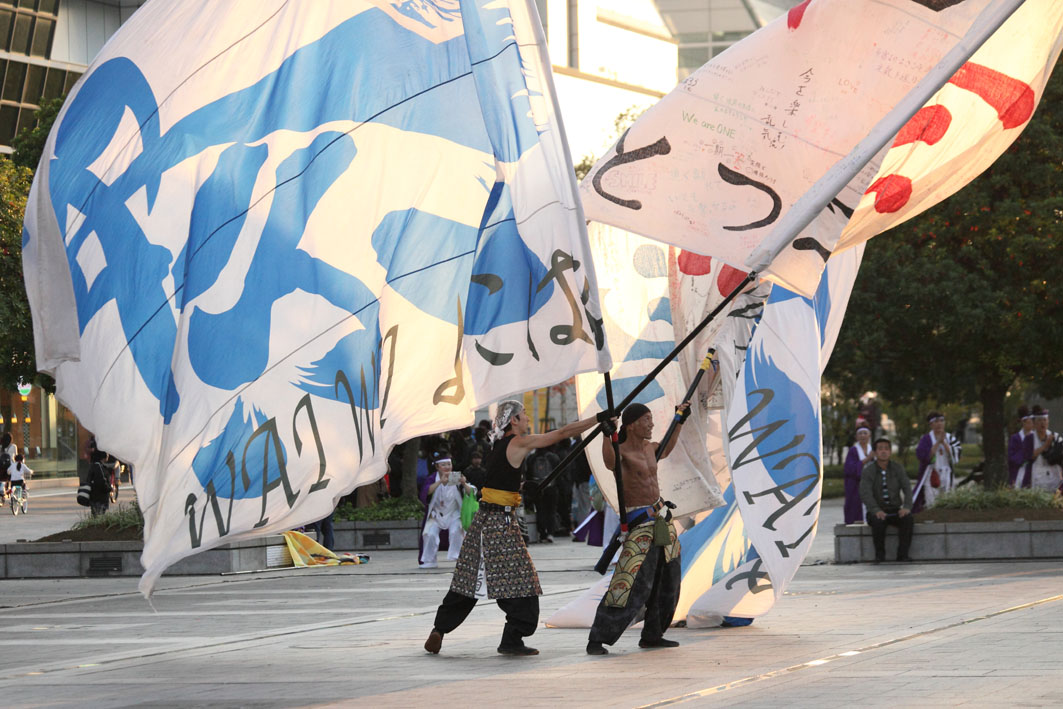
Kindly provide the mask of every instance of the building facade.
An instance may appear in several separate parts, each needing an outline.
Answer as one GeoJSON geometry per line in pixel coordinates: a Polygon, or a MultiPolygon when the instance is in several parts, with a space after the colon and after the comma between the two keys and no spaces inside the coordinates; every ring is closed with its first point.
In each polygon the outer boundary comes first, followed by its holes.
{"type": "Polygon", "coordinates": [[[114,32],[145,0],[0,0],[0,75],[4,76],[0,93],[0,153],[10,153],[12,140],[21,129],[35,125],[35,114],[42,102],[65,95],[85,70],[90,61],[114,32]]]}

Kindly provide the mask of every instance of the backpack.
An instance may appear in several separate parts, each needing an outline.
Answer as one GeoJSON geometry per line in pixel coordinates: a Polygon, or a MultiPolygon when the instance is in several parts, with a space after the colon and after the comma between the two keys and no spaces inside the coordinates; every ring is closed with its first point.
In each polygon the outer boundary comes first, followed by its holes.
{"type": "Polygon", "coordinates": [[[6,474],[12,463],[12,459],[9,453],[5,450],[6,451],[0,452],[0,469],[6,474]]]}
{"type": "Polygon", "coordinates": [[[1063,439],[1057,434],[1051,445],[1043,451],[1042,456],[1049,465],[1058,465],[1063,464],[1063,439]]]}

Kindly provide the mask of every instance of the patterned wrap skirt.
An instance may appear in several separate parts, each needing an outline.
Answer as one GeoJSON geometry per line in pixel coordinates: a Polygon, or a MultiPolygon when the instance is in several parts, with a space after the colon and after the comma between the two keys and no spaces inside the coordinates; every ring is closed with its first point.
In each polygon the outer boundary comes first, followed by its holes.
{"type": "Polygon", "coordinates": [[[465,535],[450,589],[456,593],[472,598],[507,599],[542,595],[539,579],[521,534],[515,511],[507,512],[501,506],[482,504],[465,535]],[[486,582],[486,589],[478,588],[486,582]]]}
{"type": "MultiPolygon", "coordinates": [[[[653,548],[654,519],[650,519],[630,530],[624,543],[609,587],[603,599],[605,605],[615,608],[625,607],[647,555],[653,548]]],[[[669,544],[663,548],[663,563],[667,564],[680,557],[681,550],[674,525],[669,524],[669,544]]]]}

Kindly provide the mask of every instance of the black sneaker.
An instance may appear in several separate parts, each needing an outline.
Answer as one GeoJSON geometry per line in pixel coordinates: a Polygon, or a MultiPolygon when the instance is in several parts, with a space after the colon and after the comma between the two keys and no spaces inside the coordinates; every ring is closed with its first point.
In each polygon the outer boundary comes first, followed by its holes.
{"type": "Polygon", "coordinates": [[[589,655],[608,655],[609,653],[607,649],[600,643],[596,642],[588,642],[586,649],[586,653],[589,655]]]}
{"type": "Polygon", "coordinates": [[[527,656],[538,655],[539,651],[535,648],[524,645],[501,645],[496,649],[499,654],[511,656],[527,656]]]}
{"type": "Polygon", "coordinates": [[[431,654],[438,654],[441,648],[443,634],[434,628],[433,629],[424,644],[424,649],[431,654]]]}
{"type": "Polygon", "coordinates": [[[671,648],[678,647],[680,644],[676,641],[663,638],[664,637],[654,640],[640,639],[639,643],[639,647],[644,649],[653,648],[671,648]]]}
{"type": "Polygon", "coordinates": [[[897,562],[911,562],[912,560],[910,556],[898,556],[897,558],[897,562]]]}

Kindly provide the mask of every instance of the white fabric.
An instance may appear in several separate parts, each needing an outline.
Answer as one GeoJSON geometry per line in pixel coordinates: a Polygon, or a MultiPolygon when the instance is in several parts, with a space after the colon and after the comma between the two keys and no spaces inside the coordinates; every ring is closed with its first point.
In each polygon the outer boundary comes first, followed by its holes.
{"type": "MultiPolygon", "coordinates": [[[[616,406],[682,337],[673,324],[673,300],[679,275],[674,263],[677,250],[615,228],[592,222],[588,230],[595,268],[600,280],[603,324],[615,361],[611,374],[616,406]]],[[[721,505],[722,498],[706,448],[704,420],[708,402],[700,396],[693,401],[691,414],[676,433],[678,440],[670,455],[658,462],[658,480],[662,497],[679,505],[674,514],[679,516],[721,505]]],[[[702,338],[666,367],[634,401],[646,405],[653,416],[652,440],[661,441],[704,355],[710,340],[702,338]]],[[[577,394],[581,418],[591,416],[607,407],[603,376],[596,374],[577,375],[577,394]]],[[[615,479],[602,458],[602,441],[596,440],[585,449],[591,469],[610,510],[617,509],[615,479]]],[[[725,318],[719,318],[710,329],[709,337],[721,328],[725,318]]],[[[606,525],[606,535],[614,528],[606,525]]]]}
{"type": "Polygon", "coordinates": [[[49,138],[26,212],[24,266],[41,368],[57,376],[57,396],[95,434],[102,448],[137,466],[136,491],[145,516],[144,592],[166,567],[188,554],[320,519],[349,491],[383,476],[390,447],[409,438],[472,424],[474,411],[495,400],[610,365],[598,322],[597,284],[536,10],[527,0],[442,0],[430,3],[252,0],[156,0],[143,6],[116,32],[71,92],[49,138]]]}
{"type": "Polygon", "coordinates": [[[1055,0],[1027,0],[973,56],[959,76],[940,90],[902,131],[882,163],[873,185],[893,176],[895,194],[890,198],[888,188],[870,190],[861,199],[835,250],[845,249],[883,232],[915,216],[953,194],[988,168],[1021,134],[1040,99],[1063,46],[1063,4],[1055,0]]]}
{"type": "Polygon", "coordinates": [[[685,561],[684,592],[696,583],[705,591],[688,607],[688,627],[716,626],[724,616],[755,617],[768,611],[785,591],[807,553],[816,533],[821,485],[820,377],[833,349],[864,250],[856,249],[831,257],[814,299],[806,299],[775,285],[753,334],[732,398],[726,402],[725,446],[734,488],[725,494],[732,505],[714,512],[681,537],[685,561]]]}
{"type": "MultiPolygon", "coordinates": [[[[598,163],[581,185],[587,217],[714,257],[741,269],[770,231],[780,215],[871,132],[878,122],[960,41],[988,26],[1000,4],[987,0],[968,0],[938,12],[909,0],[819,0],[802,4],[701,67],[641,117],[598,163]]],[[[827,255],[834,250],[840,233],[879,168],[882,150],[833,201],[768,268],[767,276],[809,297],[815,289],[827,255]]]]}

